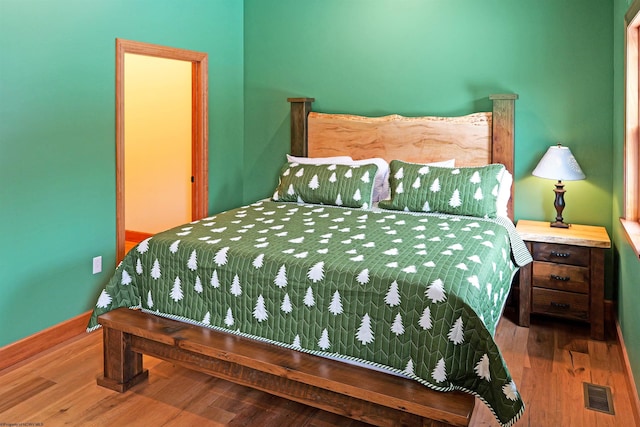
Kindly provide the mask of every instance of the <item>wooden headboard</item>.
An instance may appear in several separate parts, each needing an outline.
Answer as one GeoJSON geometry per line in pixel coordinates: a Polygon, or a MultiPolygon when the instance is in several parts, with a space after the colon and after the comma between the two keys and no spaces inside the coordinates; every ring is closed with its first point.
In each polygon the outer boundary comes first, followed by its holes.
{"type": "MultiPolygon", "coordinates": [[[[357,160],[366,158],[379,157],[389,161],[396,159],[420,163],[456,159],[456,166],[477,166],[492,163],[502,163],[513,175],[514,171],[514,115],[516,94],[490,95],[493,105],[493,112],[480,112],[458,117],[439,117],[435,116],[407,117],[392,115],[381,117],[369,117],[346,114],[332,114],[313,112],[311,106],[314,98],[288,98],[291,105],[291,154],[298,156],[321,157],[348,155],[357,160]]],[[[513,219],[514,186],[512,186],[508,210],[509,217],[513,219]]]]}

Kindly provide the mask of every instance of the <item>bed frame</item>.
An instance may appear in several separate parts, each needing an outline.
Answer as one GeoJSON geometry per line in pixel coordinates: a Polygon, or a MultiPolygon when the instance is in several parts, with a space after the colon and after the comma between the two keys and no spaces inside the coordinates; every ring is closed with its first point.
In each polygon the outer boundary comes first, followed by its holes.
{"type": "MultiPolygon", "coordinates": [[[[469,425],[475,402],[474,396],[460,392],[436,392],[412,380],[300,352],[186,323],[176,321],[135,310],[121,308],[101,315],[98,320],[103,327],[104,375],[97,380],[98,384],[121,393],[148,378],[148,371],[143,368],[143,353],[227,380],[321,409],[380,426],[404,425],[433,427],[469,425]]],[[[478,113],[458,118],[407,118],[399,116],[368,118],[359,116],[326,114],[311,112],[312,98],[291,98],[291,153],[300,156],[318,156],[348,154],[356,159],[366,157],[399,158],[417,161],[435,161],[455,157],[459,166],[501,162],[513,173],[514,105],[517,95],[493,95],[493,113],[478,113]],[[364,149],[354,146],[356,140],[365,143],[364,149]]],[[[513,208],[510,202],[509,213],[513,219],[513,208]]]]}

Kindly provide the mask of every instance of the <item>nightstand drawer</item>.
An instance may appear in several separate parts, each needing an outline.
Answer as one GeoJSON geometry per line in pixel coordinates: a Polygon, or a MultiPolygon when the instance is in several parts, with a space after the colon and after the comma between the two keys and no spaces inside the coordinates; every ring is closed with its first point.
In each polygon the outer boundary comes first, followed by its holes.
{"type": "Polygon", "coordinates": [[[533,256],[534,260],[576,265],[585,267],[589,266],[590,259],[589,258],[590,249],[587,247],[576,246],[551,243],[533,243],[533,256]]]}
{"type": "Polygon", "coordinates": [[[589,320],[589,295],[567,292],[538,288],[532,288],[532,312],[549,314],[581,320],[589,320]]]}
{"type": "Polygon", "coordinates": [[[585,267],[538,261],[533,261],[532,284],[533,286],[566,291],[577,292],[585,294],[589,294],[589,269],[585,267]]]}

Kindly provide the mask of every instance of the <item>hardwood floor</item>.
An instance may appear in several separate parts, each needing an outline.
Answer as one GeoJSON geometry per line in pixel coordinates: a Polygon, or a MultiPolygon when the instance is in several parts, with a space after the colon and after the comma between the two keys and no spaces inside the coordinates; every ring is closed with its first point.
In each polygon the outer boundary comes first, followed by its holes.
{"type": "MultiPolygon", "coordinates": [[[[96,386],[96,380],[102,369],[102,333],[99,331],[79,336],[0,372],[0,426],[15,423],[40,423],[45,426],[193,426],[317,426],[366,426],[361,423],[214,378],[145,356],[145,365],[150,371],[149,381],[121,394],[96,386]]],[[[615,340],[591,341],[588,326],[534,318],[530,329],[518,327],[505,316],[498,327],[496,337],[528,409],[514,426],[629,426],[640,425],[634,418],[619,348],[615,340]],[[615,416],[583,408],[583,381],[611,387],[615,416]]],[[[478,400],[472,426],[498,426],[490,411],[478,400]]]]}

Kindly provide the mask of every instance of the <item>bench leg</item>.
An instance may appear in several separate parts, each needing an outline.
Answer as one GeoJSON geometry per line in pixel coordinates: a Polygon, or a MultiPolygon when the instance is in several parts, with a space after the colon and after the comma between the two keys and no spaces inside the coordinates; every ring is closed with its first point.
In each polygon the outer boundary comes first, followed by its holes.
{"type": "Polygon", "coordinates": [[[137,384],[148,378],[148,371],[143,369],[142,364],[142,354],[132,351],[131,346],[131,335],[123,332],[106,327],[103,327],[103,342],[104,372],[103,376],[97,379],[98,385],[117,391],[122,393],[137,384]]]}

